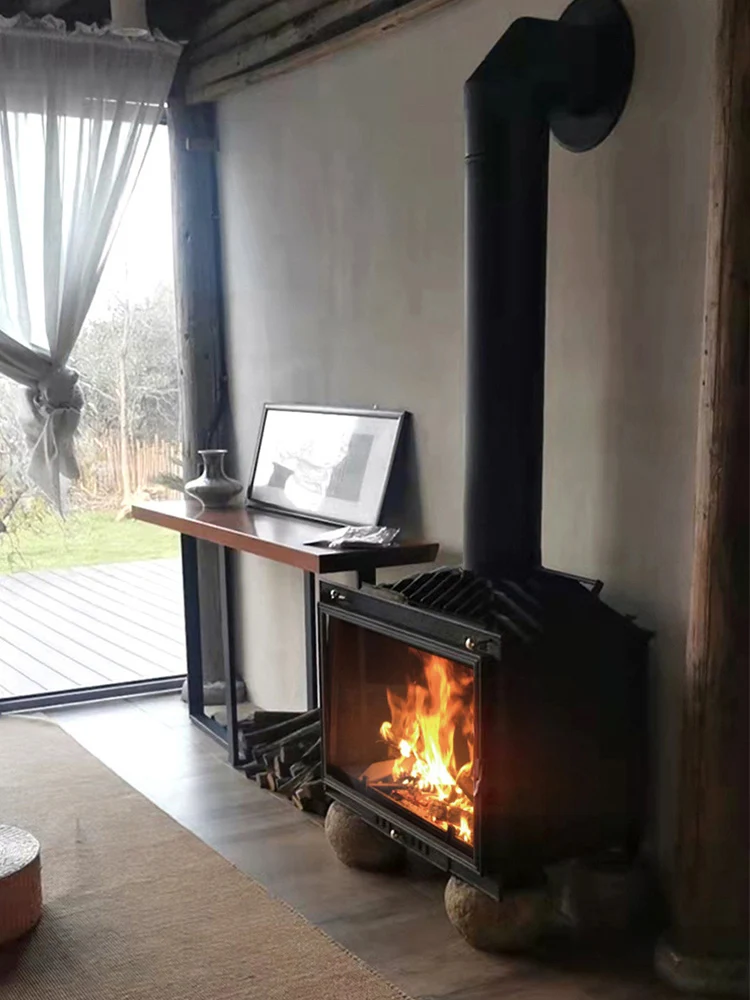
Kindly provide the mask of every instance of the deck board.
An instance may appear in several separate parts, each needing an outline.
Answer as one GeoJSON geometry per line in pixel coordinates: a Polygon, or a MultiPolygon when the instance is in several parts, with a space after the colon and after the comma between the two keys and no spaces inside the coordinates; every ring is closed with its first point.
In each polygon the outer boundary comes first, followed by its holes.
{"type": "Polygon", "coordinates": [[[63,619],[83,632],[78,636],[83,643],[86,637],[83,633],[88,633],[95,647],[99,649],[99,641],[112,642],[117,646],[123,629],[140,644],[144,643],[170,655],[180,655],[184,644],[182,622],[177,619],[153,621],[150,616],[147,620],[141,617],[142,609],[133,610],[117,603],[116,610],[101,607],[90,599],[86,591],[71,593],[70,588],[63,590],[50,581],[31,579],[13,582],[12,588],[6,587],[0,577],[0,598],[7,599],[22,607],[32,605],[39,609],[39,614],[63,619]]]}
{"type": "MultiPolygon", "coordinates": [[[[59,671],[87,686],[96,684],[137,680],[143,676],[142,657],[138,653],[138,648],[124,651],[117,646],[119,634],[112,629],[104,638],[87,631],[85,614],[63,607],[64,618],[51,598],[47,603],[27,600],[28,590],[23,597],[0,585],[0,631],[4,623],[9,623],[21,631],[21,635],[28,634],[30,615],[33,615],[34,639],[38,639],[51,650],[51,658],[47,661],[59,671]],[[77,665],[88,668],[90,676],[77,678],[58,664],[59,653],[77,665]]],[[[26,649],[23,639],[10,638],[17,648],[26,649]]],[[[37,659],[42,659],[39,653],[31,650],[37,659]]],[[[150,656],[148,648],[139,647],[150,656]]]]}
{"type": "Polygon", "coordinates": [[[163,586],[145,573],[139,571],[137,578],[129,570],[129,564],[122,564],[118,566],[86,567],[76,569],[74,578],[76,582],[90,586],[101,594],[110,595],[126,604],[144,604],[150,607],[156,606],[166,613],[171,613],[174,609],[174,604],[169,595],[164,593],[163,586]]]}
{"type": "Polygon", "coordinates": [[[183,622],[181,605],[175,605],[173,597],[174,584],[152,584],[139,576],[133,583],[129,594],[112,588],[106,580],[92,580],[81,575],[81,571],[60,571],[29,581],[40,590],[59,594],[68,599],[68,603],[76,607],[85,606],[103,613],[107,621],[118,617],[129,623],[136,621],[144,628],[164,634],[166,626],[176,631],[181,630],[183,622]],[[167,599],[171,602],[169,608],[165,609],[152,598],[152,592],[157,589],[161,592],[167,591],[167,599]]]}
{"type": "MultiPolygon", "coordinates": [[[[29,676],[44,687],[51,683],[55,685],[52,689],[59,689],[67,679],[74,681],[76,686],[89,686],[108,682],[106,674],[91,665],[89,651],[54,630],[39,618],[31,621],[27,613],[12,608],[4,600],[0,602],[0,632],[5,640],[22,654],[29,654],[31,661],[29,665],[29,676]],[[58,677],[52,680],[45,680],[50,670],[58,677]]],[[[118,680],[127,679],[119,675],[118,680]]]]}
{"type": "Polygon", "coordinates": [[[65,587],[77,591],[86,591],[88,599],[115,612],[124,608],[129,615],[131,609],[138,608],[149,610],[159,609],[162,613],[170,615],[175,612],[174,603],[169,594],[164,594],[164,586],[144,577],[141,573],[131,575],[127,574],[115,575],[96,572],[94,568],[85,567],[69,571],[55,571],[57,576],[63,578],[65,587]]]}
{"type": "Polygon", "coordinates": [[[0,576],[0,698],[184,674],[186,667],[183,605],[180,561],[168,559],[61,570],[24,572],[0,576]]]}
{"type": "Polygon", "coordinates": [[[25,663],[28,658],[14,647],[6,643],[0,637],[0,681],[10,695],[14,695],[16,691],[21,690],[29,694],[44,693],[45,688],[33,680],[24,669],[25,663]]]}

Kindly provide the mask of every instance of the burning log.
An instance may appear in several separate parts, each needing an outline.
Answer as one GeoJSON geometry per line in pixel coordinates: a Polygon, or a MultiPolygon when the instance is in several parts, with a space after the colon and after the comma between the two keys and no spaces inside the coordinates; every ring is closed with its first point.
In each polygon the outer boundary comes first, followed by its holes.
{"type": "Polygon", "coordinates": [[[375,762],[369,765],[362,773],[361,778],[369,784],[373,784],[377,783],[379,785],[383,782],[392,782],[394,758],[388,760],[375,762]]]}
{"type": "Polygon", "coordinates": [[[392,718],[381,723],[380,734],[390,754],[397,754],[396,758],[370,764],[360,777],[373,789],[392,798],[422,818],[455,835],[467,844],[473,843],[473,747],[474,743],[473,674],[456,664],[437,656],[424,653],[421,675],[408,683],[405,696],[388,687],[386,694],[392,718]]]}
{"type": "Polygon", "coordinates": [[[473,764],[471,763],[463,766],[459,771],[456,779],[456,783],[461,792],[469,799],[473,801],[474,797],[474,785],[473,764]]]}

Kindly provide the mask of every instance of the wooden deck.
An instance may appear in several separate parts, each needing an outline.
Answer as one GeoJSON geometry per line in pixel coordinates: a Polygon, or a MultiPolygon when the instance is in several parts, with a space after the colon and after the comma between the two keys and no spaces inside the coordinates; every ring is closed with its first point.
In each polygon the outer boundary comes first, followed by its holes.
{"type": "Polygon", "coordinates": [[[180,560],[169,559],[0,575],[0,698],[13,697],[184,674],[186,669],[183,604],[180,560]]]}

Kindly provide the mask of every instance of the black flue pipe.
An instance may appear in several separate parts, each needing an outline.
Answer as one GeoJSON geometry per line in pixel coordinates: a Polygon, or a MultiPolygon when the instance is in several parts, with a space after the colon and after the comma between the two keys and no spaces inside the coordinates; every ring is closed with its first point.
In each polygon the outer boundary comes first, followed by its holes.
{"type": "Polygon", "coordinates": [[[465,564],[497,584],[496,574],[511,575],[541,563],[541,534],[547,197],[548,123],[536,116],[515,116],[498,122],[488,113],[480,96],[467,102],[469,147],[466,165],[467,205],[467,371],[465,564]]]}
{"type": "MultiPolygon", "coordinates": [[[[613,67],[622,48],[621,38],[613,53],[612,38],[598,28],[576,23],[523,18],[513,23],[465,86],[466,140],[466,253],[467,389],[464,554],[465,566],[496,583],[510,576],[525,576],[541,565],[547,219],[550,124],[558,125],[573,147],[589,148],[608,133],[622,110],[632,74],[632,37],[626,86],[616,109],[613,67]]],[[[622,12],[618,0],[577,0],[570,10],[599,5],[622,12]]]]}

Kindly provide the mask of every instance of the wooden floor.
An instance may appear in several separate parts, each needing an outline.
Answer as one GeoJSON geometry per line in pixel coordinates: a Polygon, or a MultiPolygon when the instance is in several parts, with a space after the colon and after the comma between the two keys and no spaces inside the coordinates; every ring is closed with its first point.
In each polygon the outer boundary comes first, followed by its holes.
{"type": "MultiPolygon", "coordinates": [[[[365,873],[345,868],[330,851],[319,821],[296,811],[290,804],[265,791],[225,764],[222,748],[189,724],[185,707],[174,694],[62,709],[48,714],[109,767],[227,859],[307,917],[415,1000],[670,1000],[677,994],[656,984],[651,973],[650,946],[627,956],[603,948],[551,948],[534,960],[502,958],[474,951],[458,936],[446,918],[442,902],[444,877],[430,869],[392,876],[365,873]]],[[[237,948],[251,947],[237,927],[237,948]]]]}
{"type": "Polygon", "coordinates": [[[184,674],[186,668],[180,560],[169,559],[0,575],[0,697],[13,697],[184,674]]]}

